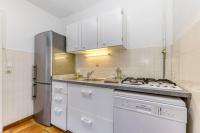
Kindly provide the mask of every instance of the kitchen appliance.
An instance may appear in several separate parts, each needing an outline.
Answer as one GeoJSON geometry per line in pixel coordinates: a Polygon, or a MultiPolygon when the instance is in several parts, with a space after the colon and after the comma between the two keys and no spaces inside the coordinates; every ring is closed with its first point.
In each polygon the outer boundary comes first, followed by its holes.
{"type": "Polygon", "coordinates": [[[176,85],[177,84],[169,80],[165,79],[161,79],[145,78],[140,78],[128,77],[124,79],[123,79],[121,83],[123,84],[121,85],[125,85],[130,86],[128,85],[134,86],[138,88],[142,87],[140,88],[150,89],[154,89],[169,90],[180,91],[183,89],[179,87],[176,85]]]}
{"type": "Polygon", "coordinates": [[[70,54],[65,52],[66,48],[66,37],[52,31],[48,31],[36,35],[35,38],[35,49],[34,58],[33,77],[33,88],[34,110],[34,117],[36,121],[44,125],[49,126],[50,126],[51,118],[51,103],[52,81],[52,76],[55,75],[73,74],[75,70],[75,58],[73,54],[70,54]]]}
{"type": "Polygon", "coordinates": [[[185,104],[181,99],[177,98],[166,97],[162,96],[148,95],[136,93],[132,93],[116,91],[115,93],[114,100],[114,133],[169,133],[186,133],[187,113],[186,105],[185,104]]]}

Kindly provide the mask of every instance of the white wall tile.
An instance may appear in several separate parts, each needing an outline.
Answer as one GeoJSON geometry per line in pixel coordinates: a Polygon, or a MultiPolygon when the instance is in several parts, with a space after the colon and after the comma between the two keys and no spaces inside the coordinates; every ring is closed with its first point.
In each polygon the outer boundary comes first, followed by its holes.
{"type": "MultiPolygon", "coordinates": [[[[151,47],[147,48],[141,48],[129,50],[125,50],[113,51],[112,52],[110,56],[89,57],[85,57],[84,55],[78,55],[76,58],[76,69],[85,75],[88,71],[94,70],[95,72],[93,76],[95,77],[99,77],[104,78],[108,77],[111,75],[115,75],[115,70],[118,66],[119,67],[123,70],[123,73],[127,76],[139,77],[158,78],[162,78],[162,60],[163,60],[161,52],[162,52],[162,47],[151,47]],[[100,65],[98,66],[100,67],[96,67],[96,64],[100,65]]],[[[167,69],[168,67],[166,74],[167,72],[168,77],[171,78],[171,73],[170,69],[171,63],[169,59],[168,58],[167,69]]]]}
{"type": "MultiPolygon", "coordinates": [[[[12,72],[10,73],[6,73],[6,69],[4,65],[3,86],[3,117],[4,125],[6,125],[16,121],[24,118],[33,114],[33,110],[32,91],[32,75],[33,57],[33,53],[24,52],[11,50],[7,50],[7,62],[11,64],[12,66],[12,72]]],[[[5,59],[5,50],[4,53],[4,64],[6,64],[5,59]]]]}
{"type": "Polygon", "coordinates": [[[186,30],[182,36],[177,39],[173,46],[173,51],[172,66],[173,70],[172,74],[173,80],[177,82],[178,84],[186,89],[190,92],[192,93],[192,98],[189,112],[191,117],[189,118],[190,128],[190,133],[199,133],[200,131],[199,125],[200,121],[200,108],[199,104],[200,98],[200,68],[200,60],[199,62],[200,56],[200,41],[199,37],[200,31],[200,21],[191,26],[186,33],[186,30]]]}

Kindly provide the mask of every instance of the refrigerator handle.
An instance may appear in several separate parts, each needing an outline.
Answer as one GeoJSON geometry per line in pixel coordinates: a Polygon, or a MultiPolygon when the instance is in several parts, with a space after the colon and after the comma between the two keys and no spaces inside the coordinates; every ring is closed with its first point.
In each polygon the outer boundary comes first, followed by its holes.
{"type": "Polygon", "coordinates": [[[37,66],[35,64],[33,67],[33,75],[32,73],[33,77],[33,81],[36,81],[37,73],[37,66]]]}
{"type": "Polygon", "coordinates": [[[32,97],[35,98],[36,98],[36,87],[37,87],[36,83],[33,83],[32,88],[32,97]]]}

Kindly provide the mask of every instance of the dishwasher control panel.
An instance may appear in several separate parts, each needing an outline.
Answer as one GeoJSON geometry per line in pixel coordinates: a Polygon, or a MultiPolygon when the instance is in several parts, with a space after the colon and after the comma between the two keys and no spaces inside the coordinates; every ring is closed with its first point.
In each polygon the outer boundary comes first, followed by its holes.
{"type": "Polygon", "coordinates": [[[151,105],[153,104],[148,104],[144,101],[139,100],[141,101],[139,101],[134,99],[122,98],[118,98],[120,97],[116,98],[115,99],[114,106],[119,108],[123,108],[129,110],[135,111],[138,112],[145,113],[153,115],[159,115],[159,108],[155,106],[151,105]]]}
{"type": "Polygon", "coordinates": [[[168,119],[173,120],[179,122],[187,122],[187,111],[186,107],[182,107],[165,104],[153,102],[152,101],[148,101],[136,99],[127,98],[123,97],[116,96],[114,102],[114,106],[115,108],[119,108],[128,110],[140,113],[142,113],[147,115],[151,115],[165,119],[168,119]]]}

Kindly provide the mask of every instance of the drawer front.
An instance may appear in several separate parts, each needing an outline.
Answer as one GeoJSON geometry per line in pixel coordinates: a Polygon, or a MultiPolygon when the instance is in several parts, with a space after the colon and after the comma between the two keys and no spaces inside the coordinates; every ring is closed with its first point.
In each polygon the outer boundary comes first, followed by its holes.
{"type": "Polygon", "coordinates": [[[53,82],[52,85],[52,98],[51,115],[51,123],[57,127],[61,129],[66,131],[67,129],[67,85],[66,83],[58,82],[53,82]]]}
{"type": "Polygon", "coordinates": [[[65,131],[67,131],[67,112],[66,107],[59,107],[61,106],[52,105],[51,116],[51,123],[57,127],[65,131]]]}
{"type": "Polygon", "coordinates": [[[68,92],[67,87],[67,83],[53,81],[52,84],[52,93],[55,94],[63,94],[67,95],[68,92]]]}
{"type": "Polygon", "coordinates": [[[71,108],[70,108],[68,113],[69,113],[68,121],[69,121],[68,125],[68,129],[73,132],[76,133],[113,133],[113,121],[107,120],[104,119],[90,114],[89,113],[85,113],[75,109],[71,108]]]}
{"type": "Polygon", "coordinates": [[[63,106],[67,106],[67,95],[61,94],[53,94],[52,97],[52,106],[54,104],[55,105],[65,107],[63,106]]]}
{"type": "Polygon", "coordinates": [[[113,90],[111,89],[95,87],[80,85],[68,84],[68,93],[69,93],[68,97],[69,103],[68,101],[69,107],[75,108],[84,112],[87,112],[102,117],[106,119],[111,120],[113,119],[113,90]]]}

